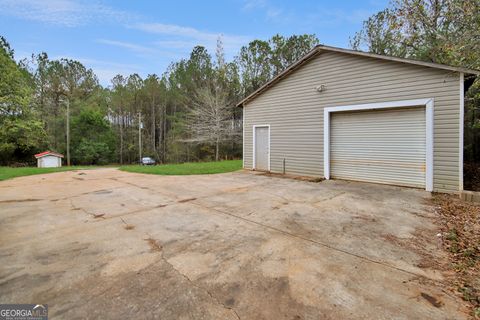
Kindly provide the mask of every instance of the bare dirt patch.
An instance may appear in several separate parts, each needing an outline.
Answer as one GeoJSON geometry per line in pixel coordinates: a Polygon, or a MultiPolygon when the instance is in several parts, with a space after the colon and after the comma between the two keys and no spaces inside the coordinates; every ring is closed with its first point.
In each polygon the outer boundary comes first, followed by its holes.
{"type": "Polygon", "coordinates": [[[135,229],[135,226],[131,224],[129,224],[122,218],[120,218],[124,225],[124,229],[127,230],[131,230],[135,229]]]}
{"type": "Polygon", "coordinates": [[[150,237],[151,238],[144,239],[148,244],[149,245],[152,252],[161,252],[162,250],[162,246],[159,242],[154,239],[150,237]]]}
{"type": "MultiPolygon", "coordinates": [[[[391,234],[385,234],[381,236],[385,240],[395,245],[412,251],[417,253],[421,257],[416,265],[420,268],[425,269],[429,268],[430,269],[440,270],[443,271],[448,270],[447,261],[441,259],[429,250],[425,244],[432,242],[432,238],[436,236],[428,233],[423,230],[418,229],[413,233],[413,237],[405,238],[400,238],[395,236],[391,234]]],[[[442,246],[439,242],[438,247],[442,246]]]]}
{"type": "Polygon", "coordinates": [[[436,298],[426,293],[422,292],[421,295],[422,297],[435,307],[438,308],[440,308],[443,304],[443,302],[442,302],[436,298]]]}

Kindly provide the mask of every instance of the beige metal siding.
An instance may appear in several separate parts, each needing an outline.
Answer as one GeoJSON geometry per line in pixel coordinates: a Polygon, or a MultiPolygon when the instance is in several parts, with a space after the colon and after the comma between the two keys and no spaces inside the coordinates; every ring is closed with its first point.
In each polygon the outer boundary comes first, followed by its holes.
{"type": "Polygon", "coordinates": [[[321,54],[279,82],[250,102],[244,107],[245,117],[245,146],[244,159],[246,168],[252,168],[253,125],[270,123],[270,171],[282,173],[283,169],[283,160],[285,157],[285,169],[287,173],[317,176],[323,176],[323,108],[330,107],[403,100],[434,98],[434,191],[456,191],[459,187],[459,74],[443,70],[339,53],[327,52],[321,54]],[[320,94],[314,88],[320,84],[326,85],[326,90],[320,94]]]}
{"type": "Polygon", "coordinates": [[[426,162],[426,124],[425,107],[414,107],[416,108],[384,109],[380,110],[332,113],[330,125],[330,155],[331,177],[341,179],[391,184],[395,185],[425,188],[426,162]]]}

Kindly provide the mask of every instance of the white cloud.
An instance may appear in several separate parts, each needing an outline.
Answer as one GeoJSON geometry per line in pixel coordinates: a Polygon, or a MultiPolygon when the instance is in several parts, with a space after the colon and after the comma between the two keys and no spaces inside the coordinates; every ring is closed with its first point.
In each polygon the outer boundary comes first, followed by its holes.
{"type": "Polygon", "coordinates": [[[203,38],[207,37],[208,38],[212,36],[216,36],[218,35],[207,33],[203,33],[193,28],[189,27],[185,27],[176,25],[157,23],[139,23],[133,26],[133,27],[140,30],[153,33],[180,36],[198,38],[203,38]]]}
{"type": "Polygon", "coordinates": [[[250,10],[267,7],[268,3],[267,0],[245,0],[244,3],[244,4],[242,9],[247,11],[250,10]]]}
{"type": "Polygon", "coordinates": [[[186,54],[190,52],[194,45],[188,47],[188,42],[182,45],[181,42],[176,43],[176,41],[156,41],[147,46],[129,42],[123,41],[114,40],[106,39],[97,39],[96,42],[107,45],[122,48],[128,50],[136,54],[140,58],[144,59],[151,60],[152,58],[157,59],[161,57],[163,60],[168,59],[172,61],[178,59],[186,54]],[[184,46],[184,50],[179,50],[180,45],[184,46]]]}
{"type": "Polygon", "coordinates": [[[250,12],[253,11],[262,11],[264,14],[266,19],[270,21],[282,23],[287,23],[292,21],[292,13],[287,13],[281,8],[277,6],[273,5],[267,0],[245,0],[242,9],[244,11],[250,12]]]}
{"type": "Polygon", "coordinates": [[[231,55],[243,45],[247,44],[251,39],[251,37],[210,32],[203,31],[190,27],[169,24],[157,23],[138,23],[131,26],[132,28],[146,32],[163,36],[166,39],[160,39],[155,43],[165,48],[180,47],[187,48],[188,46],[192,48],[197,45],[203,45],[211,52],[213,52],[218,38],[221,37],[226,54],[231,55]]]}
{"type": "Polygon", "coordinates": [[[368,18],[372,13],[372,10],[358,10],[346,11],[338,9],[321,9],[317,11],[308,15],[306,21],[320,25],[338,25],[344,23],[353,24],[357,24],[362,22],[368,18]]]}
{"type": "Polygon", "coordinates": [[[100,43],[114,46],[124,48],[137,53],[148,54],[154,53],[156,51],[150,47],[145,46],[131,43],[129,42],[120,41],[104,39],[98,39],[96,42],[100,43]]]}
{"type": "Polygon", "coordinates": [[[127,77],[132,74],[136,73],[140,73],[138,72],[133,70],[129,70],[114,68],[107,68],[95,67],[94,71],[98,78],[99,82],[102,86],[107,87],[111,86],[111,80],[116,76],[120,74],[121,75],[125,77],[127,77]]]}
{"type": "Polygon", "coordinates": [[[310,28],[318,26],[336,26],[344,23],[353,24],[357,24],[362,22],[369,17],[372,13],[376,12],[378,8],[368,8],[371,7],[377,7],[385,0],[370,0],[365,9],[350,10],[349,11],[333,7],[328,7],[323,4],[313,7],[306,13],[299,13],[287,8],[281,8],[273,4],[268,0],[245,0],[242,9],[245,12],[253,12],[251,11],[261,12],[265,15],[265,19],[276,23],[301,25],[310,28]]]}
{"type": "Polygon", "coordinates": [[[159,40],[154,42],[154,44],[160,47],[166,48],[177,49],[184,49],[191,50],[195,45],[195,41],[191,40],[159,40]]]}
{"type": "MultiPolygon", "coordinates": [[[[111,81],[115,76],[119,74],[125,76],[125,77],[135,73],[139,74],[143,77],[147,75],[148,73],[145,68],[138,64],[123,63],[96,59],[91,58],[79,57],[66,54],[62,55],[57,55],[49,58],[53,60],[58,60],[63,58],[78,61],[88,68],[91,68],[97,76],[100,82],[103,86],[107,86],[111,85],[111,81]]],[[[152,73],[152,70],[148,71],[152,73]]]]}
{"type": "Polygon", "coordinates": [[[200,41],[206,42],[217,41],[218,37],[221,36],[224,42],[228,42],[229,44],[233,44],[244,43],[251,38],[245,36],[231,35],[226,35],[220,32],[217,33],[201,31],[195,28],[176,25],[157,23],[139,23],[132,26],[133,28],[147,32],[151,33],[171,36],[188,38],[200,41]]]}
{"type": "MultiPolygon", "coordinates": [[[[95,24],[114,23],[122,27],[132,29],[149,34],[154,39],[149,39],[148,42],[134,43],[123,38],[113,39],[101,39],[93,40],[98,43],[119,48],[133,52],[137,56],[158,66],[187,56],[196,45],[205,46],[210,53],[214,55],[217,39],[221,36],[227,60],[233,58],[237,54],[240,47],[248,43],[253,38],[241,35],[227,34],[220,32],[205,31],[188,26],[161,23],[150,20],[144,16],[135,14],[110,7],[101,3],[101,0],[0,0],[0,15],[12,16],[20,19],[33,21],[57,26],[71,28],[95,24]]],[[[75,59],[94,69],[103,84],[108,83],[110,78],[117,73],[126,74],[136,72],[141,73],[138,68],[116,65],[98,61],[94,63],[85,59],[75,59]]],[[[270,11],[270,16],[276,16],[280,12],[270,11]]]]}
{"type": "Polygon", "coordinates": [[[50,57],[52,60],[56,60],[64,58],[67,59],[78,61],[87,66],[88,67],[96,66],[109,67],[113,67],[128,70],[137,70],[141,69],[141,66],[137,64],[128,64],[102,60],[90,58],[80,57],[65,55],[56,55],[58,56],[50,57]]]}
{"type": "MultiPolygon", "coordinates": [[[[142,17],[131,13],[115,9],[97,2],[88,2],[81,0],[0,0],[0,5],[1,9],[0,14],[13,16],[24,19],[68,27],[75,27],[85,25],[96,22],[116,22],[126,26],[130,26],[135,29],[150,33],[165,35],[177,38],[189,38],[191,43],[209,46],[217,41],[218,36],[222,33],[204,32],[191,27],[159,23],[148,23],[142,22],[142,17]]],[[[225,35],[223,38],[225,48],[236,47],[244,44],[250,40],[249,37],[230,35],[225,35]]],[[[131,44],[106,40],[110,42],[109,44],[140,52],[141,51],[148,52],[149,48],[131,44]]],[[[173,46],[177,46],[182,43],[188,43],[181,39],[159,39],[165,41],[179,41],[173,46]]]]}
{"type": "Polygon", "coordinates": [[[1,14],[6,14],[29,20],[58,25],[66,27],[74,27],[83,25],[94,22],[103,21],[110,21],[127,23],[137,17],[129,13],[117,10],[99,3],[69,0],[0,0],[1,14]]]}
{"type": "MultiPolygon", "coordinates": [[[[155,53],[159,50],[163,50],[166,56],[172,56],[174,51],[190,50],[197,45],[202,45],[212,52],[215,48],[216,42],[221,33],[201,31],[192,27],[154,22],[146,22],[144,17],[107,6],[102,4],[96,0],[88,2],[83,0],[0,0],[0,15],[9,15],[28,20],[67,27],[76,27],[96,23],[112,22],[144,32],[163,36],[152,43],[157,47],[141,45],[123,41],[102,39],[97,41],[101,43],[119,47],[141,54],[150,54],[155,53]]],[[[231,56],[243,45],[249,42],[251,37],[232,35],[222,35],[223,42],[226,54],[231,56]]],[[[276,12],[271,12],[271,15],[276,15],[276,12]]]]}

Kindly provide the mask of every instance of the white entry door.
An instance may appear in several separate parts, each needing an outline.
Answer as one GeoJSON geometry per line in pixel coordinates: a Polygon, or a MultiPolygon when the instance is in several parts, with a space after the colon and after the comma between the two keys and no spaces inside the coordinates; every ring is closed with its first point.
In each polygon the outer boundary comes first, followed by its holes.
{"type": "Polygon", "coordinates": [[[262,171],[269,171],[269,155],[270,151],[269,140],[270,130],[269,126],[255,126],[254,129],[254,169],[262,171]]]}

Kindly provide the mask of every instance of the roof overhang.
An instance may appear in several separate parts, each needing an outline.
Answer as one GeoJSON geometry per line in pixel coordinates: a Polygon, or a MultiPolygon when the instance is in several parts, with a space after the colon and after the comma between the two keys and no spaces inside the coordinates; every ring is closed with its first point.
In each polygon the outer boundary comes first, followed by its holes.
{"type": "Polygon", "coordinates": [[[64,158],[64,155],[54,152],[50,151],[47,151],[37,154],[34,155],[36,159],[41,158],[47,156],[54,156],[62,158],[64,158]]]}
{"type": "Polygon", "coordinates": [[[318,45],[299,60],[291,65],[258,89],[239,102],[236,106],[241,107],[256,97],[300,67],[318,55],[323,52],[335,52],[385,60],[433,68],[472,75],[480,75],[480,71],[461,67],[457,67],[441,64],[421,61],[410,59],[376,54],[372,53],[340,48],[322,45],[318,45]]]}

